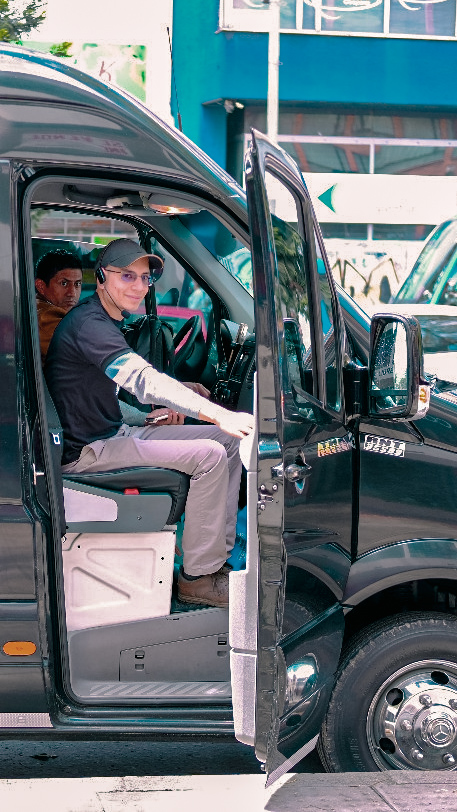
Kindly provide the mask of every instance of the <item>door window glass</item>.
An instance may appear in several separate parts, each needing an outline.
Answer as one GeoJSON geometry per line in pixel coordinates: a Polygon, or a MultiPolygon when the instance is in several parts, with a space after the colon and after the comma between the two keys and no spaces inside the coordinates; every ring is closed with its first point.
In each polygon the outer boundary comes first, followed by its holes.
{"type": "Polygon", "coordinates": [[[164,259],[164,272],[155,285],[155,290],[158,316],[172,326],[175,335],[188,319],[196,315],[201,316],[203,333],[206,340],[212,309],[212,303],[208,294],[186,270],[179,261],[156,241],[151,240],[151,251],[156,252],[164,259]]]}
{"type": "Polygon", "coordinates": [[[320,308],[323,338],[327,401],[327,405],[339,412],[341,404],[339,378],[336,360],[335,337],[333,307],[333,296],[329,281],[325,264],[320,248],[316,234],[315,240],[319,286],[320,308]]]}
{"type": "MultiPolygon", "coordinates": [[[[124,237],[138,241],[138,234],[135,228],[125,221],[87,214],[77,214],[61,210],[53,210],[36,207],[31,210],[31,226],[33,261],[35,268],[43,255],[57,251],[66,251],[80,260],[82,267],[82,285],[80,297],[81,301],[95,293],[96,287],[94,268],[97,257],[101,249],[112,240],[124,237]]],[[[144,306],[142,302],[137,312],[144,313],[144,306]]]]}
{"type": "Polygon", "coordinates": [[[289,385],[294,388],[299,388],[310,394],[315,394],[315,385],[311,341],[310,300],[308,284],[307,253],[305,242],[299,228],[302,217],[295,198],[291,191],[268,172],[266,178],[266,185],[272,219],[278,278],[279,299],[278,306],[280,310],[284,328],[285,364],[289,385]]]}
{"type": "Polygon", "coordinates": [[[181,222],[201,243],[230,273],[236,279],[253,295],[251,254],[249,249],[219,220],[208,211],[199,211],[201,212],[179,216],[181,222]]]}

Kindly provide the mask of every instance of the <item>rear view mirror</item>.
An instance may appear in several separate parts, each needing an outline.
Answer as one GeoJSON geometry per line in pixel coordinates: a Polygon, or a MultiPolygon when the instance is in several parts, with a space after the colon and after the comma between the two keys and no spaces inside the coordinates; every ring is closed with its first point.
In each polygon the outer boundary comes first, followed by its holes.
{"type": "Polygon", "coordinates": [[[423,353],[419,322],[413,316],[401,316],[385,314],[377,314],[372,318],[370,342],[369,385],[369,415],[375,417],[385,417],[401,419],[418,419],[427,413],[430,399],[430,386],[423,377],[423,353]]]}

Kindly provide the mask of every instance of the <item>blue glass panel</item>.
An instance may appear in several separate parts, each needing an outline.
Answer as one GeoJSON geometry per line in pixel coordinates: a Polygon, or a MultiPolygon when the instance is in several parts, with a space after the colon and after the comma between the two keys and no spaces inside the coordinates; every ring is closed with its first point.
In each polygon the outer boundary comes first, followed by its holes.
{"type": "Polygon", "coordinates": [[[284,142],[279,144],[293,157],[302,172],[369,173],[369,145],[342,145],[298,143],[284,142]]]}
{"type": "Polygon", "coordinates": [[[251,10],[254,9],[263,9],[268,8],[268,2],[265,2],[265,0],[233,0],[233,7],[239,9],[251,10]]]}
{"type": "Polygon", "coordinates": [[[303,29],[310,30],[315,30],[316,24],[315,22],[316,14],[314,6],[305,1],[303,3],[303,20],[302,25],[303,29]]]}
{"type": "Polygon", "coordinates": [[[280,0],[280,29],[296,29],[296,0],[280,0]]]}
{"type": "Polygon", "coordinates": [[[390,33],[397,33],[415,35],[444,36],[455,36],[455,0],[391,0],[390,23],[390,33]]]}
{"type": "MultiPolygon", "coordinates": [[[[321,11],[322,19],[321,23],[322,31],[369,33],[383,33],[384,0],[323,0],[321,11]]],[[[312,4],[317,0],[305,0],[306,3],[312,4]]]]}
{"type": "Polygon", "coordinates": [[[388,174],[405,174],[439,176],[457,176],[457,150],[452,147],[439,147],[427,146],[421,147],[388,145],[390,146],[375,146],[375,173],[388,174]]]}

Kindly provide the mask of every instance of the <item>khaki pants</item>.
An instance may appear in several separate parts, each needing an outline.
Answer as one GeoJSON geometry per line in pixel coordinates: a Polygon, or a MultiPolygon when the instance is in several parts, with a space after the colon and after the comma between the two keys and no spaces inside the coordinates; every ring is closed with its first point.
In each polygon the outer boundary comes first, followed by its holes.
{"type": "Polygon", "coordinates": [[[182,538],[184,569],[189,575],[202,575],[217,571],[225,562],[235,542],[238,499],[241,473],[241,461],[239,455],[239,440],[232,437],[213,425],[131,427],[124,424],[115,436],[106,440],[98,440],[83,448],[78,460],[62,467],[63,473],[77,473],[113,470],[125,467],[154,467],[174,469],[190,475],[191,479],[186,505],[183,538],[182,538]]]}

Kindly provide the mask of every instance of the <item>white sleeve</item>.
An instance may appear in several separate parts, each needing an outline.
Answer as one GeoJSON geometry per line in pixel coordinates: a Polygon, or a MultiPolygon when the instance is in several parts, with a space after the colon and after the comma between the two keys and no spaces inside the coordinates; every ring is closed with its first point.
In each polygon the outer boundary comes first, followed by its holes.
{"type": "Polygon", "coordinates": [[[196,419],[202,411],[208,418],[215,417],[221,411],[221,407],[209,401],[186,387],[180,382],[163,373],[157,371],[140,356],[132,351],[119,356],[109,363],[104,372],[120,386],[136,396],[141,403],[157,403],[196,419]]]}

